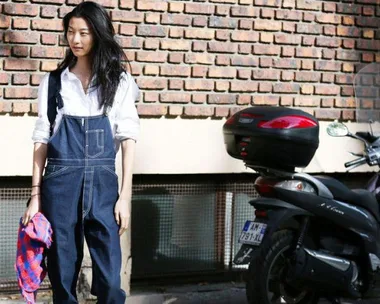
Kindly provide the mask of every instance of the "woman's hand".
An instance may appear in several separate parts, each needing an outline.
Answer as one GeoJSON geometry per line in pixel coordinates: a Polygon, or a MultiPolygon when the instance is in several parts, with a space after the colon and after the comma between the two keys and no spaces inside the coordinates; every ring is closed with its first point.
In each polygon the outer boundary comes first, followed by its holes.
{"type": "Polygon", "coordinates": [[[22,222],[24,226],[26,226],[34,215],[38,212],[40,211],[41,205],[41,199],[40,195],[36,195],[32,196],[28,207],[27,208],[24,214],[22,222]]]}
{"type": "Polygon", "coordinates": [[[119,235],[122,235],[127,229],[129,225],[131,212],[130,211],[130,199],[120,198],[119,198],[115,206],[114,211],[115,218],[117,223],[120,227],[119,231],[119,235]]]}

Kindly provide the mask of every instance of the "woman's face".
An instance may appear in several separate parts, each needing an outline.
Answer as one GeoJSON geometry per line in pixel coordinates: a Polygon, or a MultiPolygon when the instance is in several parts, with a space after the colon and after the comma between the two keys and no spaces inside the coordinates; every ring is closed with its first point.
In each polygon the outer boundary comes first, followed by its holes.
{"type": "Polygon", "coordinates": [[[93,45],[93,35],[85,19],[76,17],[72,17],[69,22],[67,34],[67,40],[71,49],[73,53],[76,57],[84,57],[89,55],[92,49],[93,45]]]}

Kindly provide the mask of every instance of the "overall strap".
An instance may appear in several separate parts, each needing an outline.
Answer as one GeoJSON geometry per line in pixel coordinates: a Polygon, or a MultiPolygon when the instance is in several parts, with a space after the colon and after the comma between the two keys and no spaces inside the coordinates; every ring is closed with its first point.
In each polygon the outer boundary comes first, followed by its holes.
{"type": "Polygon", "coordinates": [[[50,125],[50,136],[53,134],[54,124],[56,118],[57,112],[57,106],[60,110],[63,106],[63,101],[60,93],[61,87],[61,70],[56,70],[51,72],[49,76],[48,91],[48,106],[47,113],[50,125]]]}

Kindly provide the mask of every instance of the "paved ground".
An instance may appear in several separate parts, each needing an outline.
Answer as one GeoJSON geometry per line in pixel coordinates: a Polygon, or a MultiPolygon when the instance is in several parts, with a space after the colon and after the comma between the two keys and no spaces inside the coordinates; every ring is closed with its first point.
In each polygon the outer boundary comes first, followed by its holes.
{"type": "MultiPolygon", "coordinates": [[[[161,290],[150,291],[148,290],[135,290],[128,298],[126,304],[202,304],[247,304],[244,285],[240,283],[239,284],[229,283],[221,283],[217,284],[193,285],[176,286],[161,288],[161,290]]],[[[21,301],[18,295],[0,295],[0,304],[24,304],[25,302],[21,301]]],[[[40,293],[38,304],[51,304],[49,293],[44,292],[40,293]]],[[[380,299],[376,300],[366,301],[345,301],[341,304],[380,304],[380,299]]],[[[321,300],[320,304],[327,304],[327,302],[321,300]]],[[[94,302],[86,302],[89,303],[96,303],[94,302]]]]}

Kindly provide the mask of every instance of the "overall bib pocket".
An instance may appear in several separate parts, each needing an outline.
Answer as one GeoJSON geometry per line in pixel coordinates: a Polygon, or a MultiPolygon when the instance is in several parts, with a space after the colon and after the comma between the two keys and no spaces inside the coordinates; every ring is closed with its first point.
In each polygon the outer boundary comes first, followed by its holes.
{"type": "Polygon", "coordinates": [[[94,130],[87,130],[86,133],[86,141],[85,152],[87,157],[92,158],[99,156],[104,153],[104,130],[102,129],[96,129],[94,130]]]}

